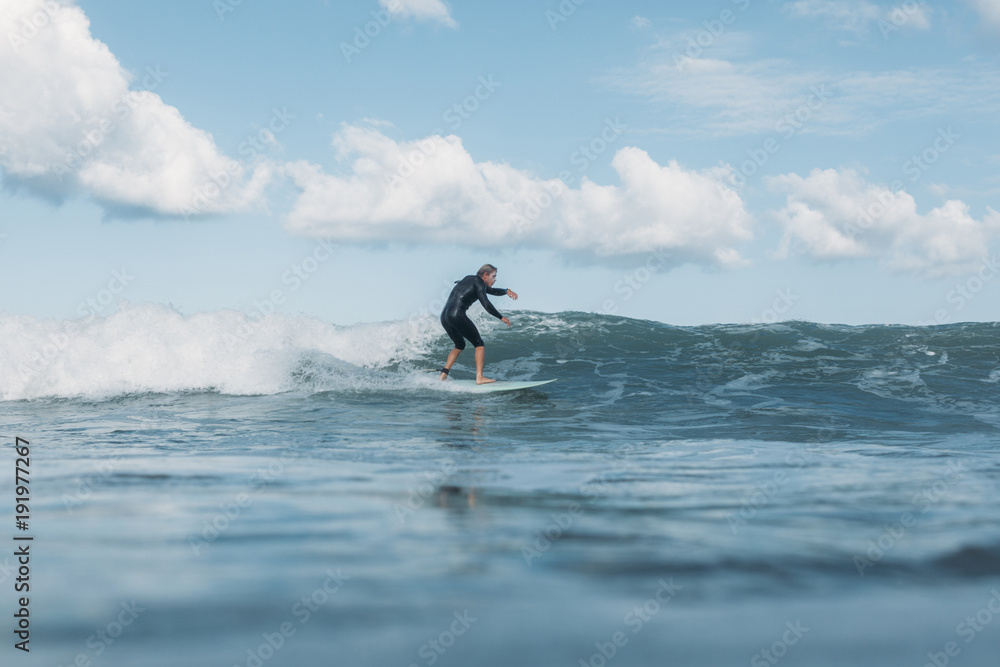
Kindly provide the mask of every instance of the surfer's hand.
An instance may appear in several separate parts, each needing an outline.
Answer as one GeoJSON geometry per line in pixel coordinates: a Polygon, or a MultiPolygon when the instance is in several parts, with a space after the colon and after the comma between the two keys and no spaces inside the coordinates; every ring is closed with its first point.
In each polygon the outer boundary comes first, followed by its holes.
{"type": "Polygon", "coordinates": [[[511,326],[510,320],[506,317],[504,317],[500,320],[503,322],[509,327],[511,326]]]}
{"type": "Polygon", "coordinates": [[[517,293],[510,289],[507,289],[507,296],[508,296],[516,301],[518,297],[517,293]]]}

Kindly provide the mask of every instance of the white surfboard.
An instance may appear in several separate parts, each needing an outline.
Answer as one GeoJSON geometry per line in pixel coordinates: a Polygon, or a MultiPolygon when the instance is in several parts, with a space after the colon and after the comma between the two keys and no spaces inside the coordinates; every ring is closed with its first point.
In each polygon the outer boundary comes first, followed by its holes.
{"type": "Polygon", "coordinates": [[[511,391],[526,389],[540,386],[556,381],[552,380],[536,381],[497,381],[492,383],[480,384],[476,384],[476,380],[450,380],[446,382],[446,385],[458,390],[479,393],[485,393],[511,391]]]}

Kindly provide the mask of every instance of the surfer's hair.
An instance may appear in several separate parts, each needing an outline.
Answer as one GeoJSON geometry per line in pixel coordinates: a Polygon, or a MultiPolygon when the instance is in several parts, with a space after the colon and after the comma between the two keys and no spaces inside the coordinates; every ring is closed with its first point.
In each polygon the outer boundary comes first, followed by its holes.
{"type": "Polygon", "coordinates": [[[492,273],[497,272],[497,268],[491,264],[487,263],[482,266],[478,271],[476,275],[481,277],[485,274],[489,274],[492,273]]]}

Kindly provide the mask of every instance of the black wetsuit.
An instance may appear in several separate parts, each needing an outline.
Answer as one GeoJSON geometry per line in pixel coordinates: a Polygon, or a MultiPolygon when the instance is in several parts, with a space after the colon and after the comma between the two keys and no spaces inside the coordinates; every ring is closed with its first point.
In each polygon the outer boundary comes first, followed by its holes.
{"type": "Polygon", "coordinates": [[[476,327],[466,314],[467,310],[477,299],[488,312],[499,319],[503,318],[499,311],[488,301],[487,295],[501,296],[505,295],[507,290],[487,287],[482,278],[476,275],[468,275],[455,285],[441,314],[441,323],[457,349],[461,350],[465,348],[465,339],[469,339],[475,348],[485,346],[476,327]]]}

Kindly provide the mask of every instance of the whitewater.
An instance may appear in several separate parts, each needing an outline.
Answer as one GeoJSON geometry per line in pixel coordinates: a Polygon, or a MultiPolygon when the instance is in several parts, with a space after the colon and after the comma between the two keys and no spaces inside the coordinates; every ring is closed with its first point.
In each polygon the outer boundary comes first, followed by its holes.
{"type": "MultiPolygon", "coordinates": [[[[685,326],[592,313],[512,311],[509,330],[482,312],[474,317],[487,343],[487,376],[508,380],[558,380],[535,390],[487,395],[459,391],[436,378],[451,345],[434,316],[340,327],[306,315],[249,315],[233,310],[184,314],[160,304],[123,304],[115,314],[64,321],[0,313],[0,413],[5,445],[0,480],[5,535],[14,537],[14,437],[31,442],[33,651],[15,656],[19,665],[189,665],[622,665],[995,665],[1000,647],[1000,329],[993,323],[849,326],[800,322],[685,326]]],[[[0,553],[0,609],[13,629],[15,564],[12,548],[0,553]]],[[[451,376],[474,378],[472,350],[462,354],[451,376]]]]}

